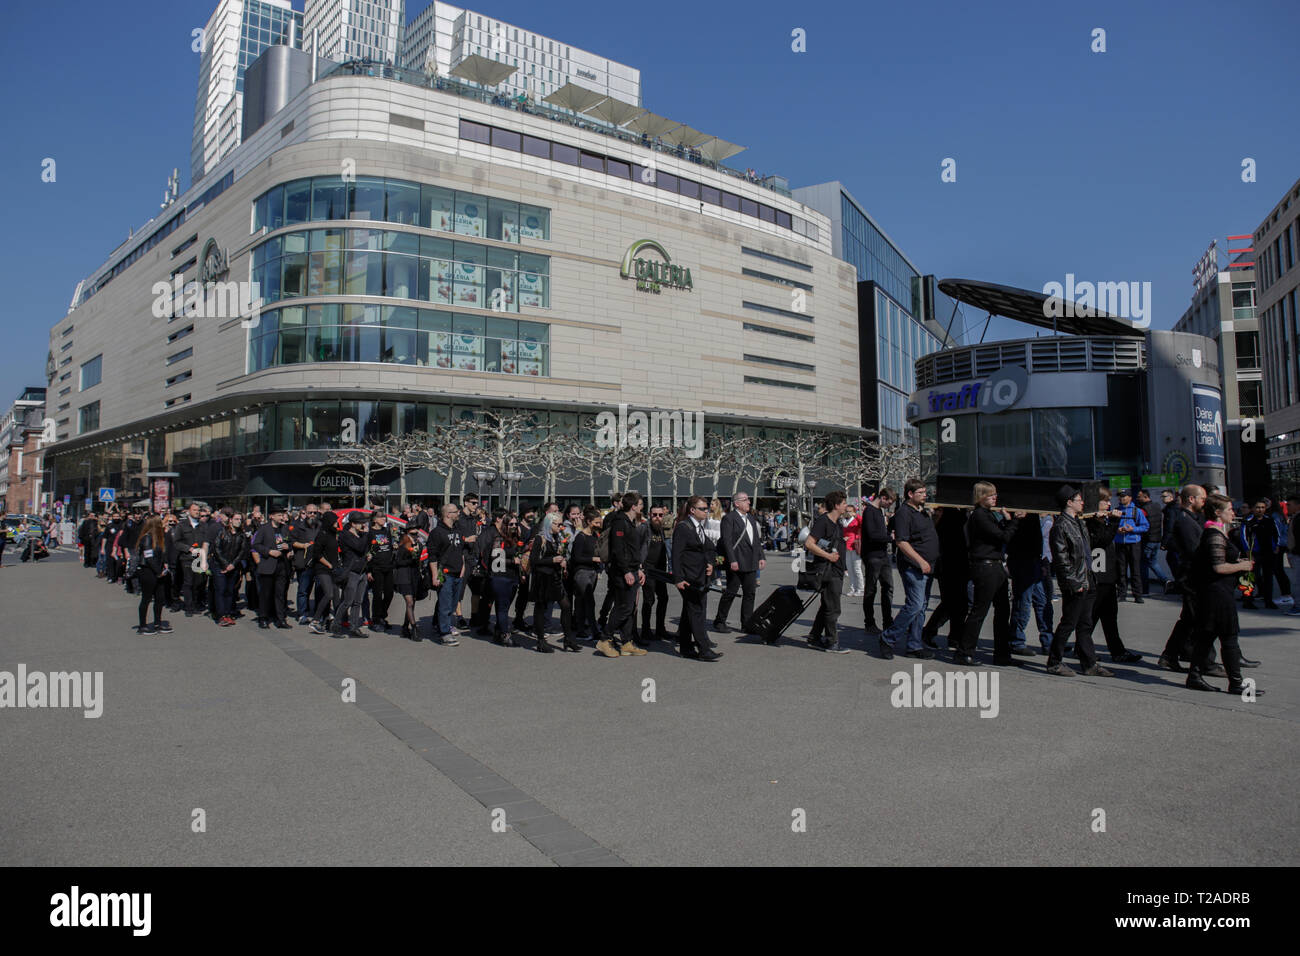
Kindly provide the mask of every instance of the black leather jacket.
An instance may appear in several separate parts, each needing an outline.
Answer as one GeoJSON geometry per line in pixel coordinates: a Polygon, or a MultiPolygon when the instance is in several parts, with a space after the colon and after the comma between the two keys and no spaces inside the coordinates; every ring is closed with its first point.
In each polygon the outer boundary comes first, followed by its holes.
{"type": "Polygon", "coordinates": [[[1075,594],[1083,590],[1090,591],[1096,589],[1091,567],[1091,549],[1088,538],[1081,521],[1063,512],[1054,521],[1049,538],[1053,572],[1063,593],[1075,594]]]}

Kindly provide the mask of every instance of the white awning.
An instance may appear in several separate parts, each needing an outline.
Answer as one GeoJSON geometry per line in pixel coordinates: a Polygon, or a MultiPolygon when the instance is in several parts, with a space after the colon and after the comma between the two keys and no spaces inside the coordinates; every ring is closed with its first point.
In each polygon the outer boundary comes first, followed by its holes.
{"type": "Polygon", "coordinates": [[[679,145],[685,147],[694,147],[715,138],[710,135],[684,125],[660,136],[662,140],[673,145],[679,145]]]}
{"type": "Polygon", "coordinates": [[[647,112],[644,108],[613,97],[608,97],[602,101],[581,111],[587,114],[619,127],[624,125],[647,112]]]}
{"type": "Polygon", "coordinates": [[[598,104],[607,98],[605,94],[599,93],[570,82],[559,88],[544,98],[543,102],[560,108],[572,110],[576,112],[583,112],[598,104]]]}
{"type": "Polygon", "coordinates": [[[743,151],[746,147],[728,142],[716,137],[713,137],[701,144],[695,144],[702,156],[713,162],[720,163],[739,152],[743,151]]]}
{"type": "Polygon", "coordinates": [[[486,87],[494,87],[516,72],[519,68],[490,59],[477,54],[471,54],[460,61],[450,72],[452,76],[486,87]]]}
{"type": "Polygon", "coordinates": [[[625,124],[626,128],[637,133],[642,133],[651,138],[661,137],[666,133],[683,125],[678,122],[648,111],[625,124]]]}

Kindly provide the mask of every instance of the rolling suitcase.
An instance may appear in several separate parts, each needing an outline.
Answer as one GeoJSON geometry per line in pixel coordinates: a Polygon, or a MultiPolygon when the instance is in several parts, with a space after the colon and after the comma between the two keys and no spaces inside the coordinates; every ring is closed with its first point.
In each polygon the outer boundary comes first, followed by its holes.
{"type": "Polygon", "coordinates": [[[760,605],[743,625],[745,632],[760,635],[765,644],[775,644],[789,626],[819,596],[819,591],[814,590],[805,600],[795,586],[781,586],[760,605]]]}

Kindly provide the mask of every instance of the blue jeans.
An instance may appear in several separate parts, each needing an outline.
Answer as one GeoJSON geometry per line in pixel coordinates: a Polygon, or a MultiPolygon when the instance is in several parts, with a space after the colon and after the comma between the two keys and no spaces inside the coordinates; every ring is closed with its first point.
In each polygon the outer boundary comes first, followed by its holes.
{"type": "Polygon", "coordinates": [[[1144,542],[1142,550],[1142,577],[1143,589],[1146,590],[1147,583],[1152,576],[1161,583],[1168,583],[1169,579],[1160,568],[1158,562],[1160,544],[1156,542],[1144,542]]]}
{"type": "Polygon", "coordinates": [[[882,633],[882,640],[892,647],[896,647],[899,638],[906,636],[906,650],[910,651],[922,649],[922,633],[926,607],[925,596],[926,584],[929,577],[909,562],[900,560],[899,571],[905,596],[904,607],[895,618],[892,625],[882,633]]]}
{"type": "Polygon", "coordinates": [[[443,636],[450,634],[452,630],[457,596],[461,587],[462,577],[446,575],[438,589],[437,610],[438,635],[443,636]]]}
{"type": "Polygon", "coordinates": [[[227,573],[214,569],[213,576],[215,586],[214,591],[215,614],[218,619],[228,616],[233,616],[236,586],[241,574],[238,568],[227,573]]]}
{"type": "Polygon", "coordinates": [[[1012,645],[1013,650],[1026,647],[1027,643],[1026,627],[1029,620],[1031,604],[1033,609],[1037,625],[1040,644],[1045,652],[1051,647],[1053,629],[1053,610],[1051,600],[1051,582],[1041,578],[1027,588],[1014,594],[1012,620],[1015,630],[1012,645]]]}
{"type": "Polygon", "coordinates": [[[494,598],[495,612],[495,630],[497,634],[508,635],[511,629],[510,604],[519,585],[517,577],[497,575],[490,578],[491,590],[494,598]]]}
{"type": "Polygon", "coordinates": [[[315,573],[308,567],[296,572],[298,581],[295,608],[296,614],[300,619],[306,616],[310,616],[309,599],[315,573]]]}

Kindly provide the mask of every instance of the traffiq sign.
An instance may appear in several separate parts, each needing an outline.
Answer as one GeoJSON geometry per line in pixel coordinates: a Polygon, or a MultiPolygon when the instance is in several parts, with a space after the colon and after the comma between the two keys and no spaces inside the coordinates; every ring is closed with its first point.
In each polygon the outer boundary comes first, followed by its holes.
{"type": "Polygon", "coordinates": [[[643,238],[633,243],[626,252],[621,265],[620,273],[623,278],[635,280],[637,290],[659,294],[664,287],[687,291],[693,291],[691,269],[674,264],[664,247],[656,241],[643,238]],[[652,257],[644,257],[642,253],[651,253],[652,257]]]}

